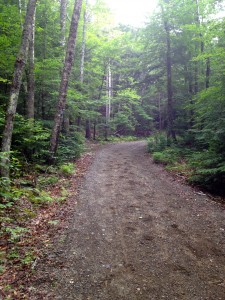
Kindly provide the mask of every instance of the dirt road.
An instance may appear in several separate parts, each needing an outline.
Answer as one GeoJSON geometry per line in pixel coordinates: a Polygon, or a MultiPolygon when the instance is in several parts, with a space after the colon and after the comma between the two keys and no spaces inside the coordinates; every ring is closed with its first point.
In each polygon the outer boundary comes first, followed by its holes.
{"type": "MultiPolygon", "coordinates": [[[[138,300],[145,299],[214,300],[225,299],[225,212],[223,206],[210,200],[207,196],[198,193],[191,188],[176,181],[160,166],[153,164],[148,154],[145,153],[145,142],[132,142],[108,145],[99,150],[93,163],[85,179],[76,209],[65,239],[59,238],[59,244],[52,255],[55,255],[55,262],[48,270],[53,278],[51,284],[56,296],[46,295],[45,299],[82,300],[138,300]]],[[[39,282],[39,289],[45,289],[46,281],[43,276],[43,282],[39,282]]]]}

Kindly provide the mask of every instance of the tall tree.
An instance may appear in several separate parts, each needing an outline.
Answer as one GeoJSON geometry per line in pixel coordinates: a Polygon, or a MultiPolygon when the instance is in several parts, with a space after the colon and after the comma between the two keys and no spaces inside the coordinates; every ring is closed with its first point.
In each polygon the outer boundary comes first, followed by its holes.
{"type": "Polygon", "coordinates": [[[50,144],[50,161],[54,161],[54,157],[58,148],[59,136],[63,119],[63,116],[66,104],[67,95],[69,79],[71,72],[74,60],[75,45],[76,43],[78,25],[81,11],[82,4],[82,0],[76,0],[74,7],[70,28],[70,31],[68,40],[64,66],[62,73],[60,88],[59,92],[59,96],[57,105],[54,119],[54,123],[51,135],[50,144]]]}
{"type": "Polygon", "coordinates": [[[37,0],[30,0],[28,4],[26,16],[25,21],[23,28],[22,40],[19,53],[16,60],[14,69],[14,73],[10,93],[9,103],[8,105],[6,115],[4,131],[3,130],[2,146],[1,150],[4,155],[1,160],[1,177],[9,177],[9,173],[10,153],[13,128],[14,118],[16,112],[18,99],[19,94],[22,80],[23,71],[27,60],[29,44],[30,39],[32,34],[35,11],[37,0]]]}
{"type": "MultiPolygon", "coordinates": [[[[168,121],[167,130],[167,137],[171,137],[175,140],[176,140],[176,136],[174,128],[174,115],[173,100],[173,96],[172,75],[172,68],[171,47],[170,26],[169,24],[168,17],[166,14],[163,4],[161,6],[162,11],[162,15],[166,37],[166,57],[167,77],[167,123],[168,121]]],[[[169,4],[170,0],[164,0],[165,4],[169,4]]]]}
{"type": "Polygon", "coordinates": [[[35,65],[34,61],[35,59],[35,55],[34,51],[35,51],[34,45],[35,41],[35,14],[34,14],[31,37],[29,42],[28,61],[28,69],[27,86],[28,90],[27,107],[27,115],[28,119],[34,119],[34,112],[35,106],[34,108],[35,92],[35,78],[34,71],[35,65]]]}
{"type": "Polygon", "coordinates": [[[63,48],[65,47],[66,41],[66,25],[67,9],[68,0],[61,0],[60,3],[60,21],[61,35],[61,39],[60,43],[63,48]]]}

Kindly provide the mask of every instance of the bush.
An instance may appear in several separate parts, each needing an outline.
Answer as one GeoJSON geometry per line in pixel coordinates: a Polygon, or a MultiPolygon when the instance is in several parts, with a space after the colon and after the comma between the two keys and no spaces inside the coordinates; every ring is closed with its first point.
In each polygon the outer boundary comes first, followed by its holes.
{"type": "Polygon", "coordinates": [[[78,132],[70,132],[70,133],[64,136],[62,136],[60,142],[57,154],[57,160],[60,161],[67,161],[71,159],[78,159],[84,150],[84,142],[85,140],[82,134],[78,132]]]}
{"type": "Polygon", "coordinates": [[[157,163],[162,163],[168,165],[172,165],[176,163],[180,160],[180,156],[179,149],[173,148],[175,149],[172,149],[168,148],[161,152],[154,152],[152,156],[153,157],[153,161],[157,163]]]}
{"type": "Polygon", "coordinates": [[[170,145],[171,145],[171,141],[167,139],[166,135],[162,133],[157,133],[148,139],[148,152],[152,153],[156,152],[160,152],[164,150],[165,149],[170,145]]]}
{"type": "Polygon", "coordinates": [[[189,180],[190,183],[200,186],[212,192],[219,194],[225,194],[225,163],[224,158],[213,151],[205,150],[206,151],[192,153],[189,157],[189,165],[193,168],[192,175],[189,180]]]}
{"type": "Polygon", "coordinates": [[[68,177],[72,175],[75,171],[75,167],[73,163],[68,163],[60,166],[60,170],[61,174],[68,177]]]}

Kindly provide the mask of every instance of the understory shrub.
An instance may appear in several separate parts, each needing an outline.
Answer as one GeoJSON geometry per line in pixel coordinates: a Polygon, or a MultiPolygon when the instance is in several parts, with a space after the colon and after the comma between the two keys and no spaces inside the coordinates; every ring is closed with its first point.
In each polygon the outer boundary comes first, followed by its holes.
{"type": "Polygon", "coordinates": [[[156,133],[147,140],[148,144],[148,152],[152,153],[155,152],[160,152],[167,148],[167,147],[171,145],[171,140],[167,139],[166,135],[163,133],[156,133]]]}
{"type": "Polygon", "coordinates": [[[188,147],[184,145],[183,140],[180,140],[178,144],[175,145],[171,143],[170,146],[166,145],[166,141],[165,136],[161,135],[157,135],[152,137],[148,141],[148,151],[152,153],[153,161],[157,163],[161,163],[167,165],[167,169],[172,170],[185,176],[189,183],[196,185],[209,191],[218,194],[225,195],[225,157],[220,150],[218,154],[218,148],[212,145],[204,148],[202,143],[199,144],[199,151],[195,143],[194,147],[188,147]]]}
{"type": "Polygon", "coordinates": [[[67,161],[71,159],[76,159],[80,157],[84,150],[84,142],[85,140],[82,134],[78,132],[71,132],[61,137],[59,146],[57,154],[57,160],[60,161],[67,161]]]}

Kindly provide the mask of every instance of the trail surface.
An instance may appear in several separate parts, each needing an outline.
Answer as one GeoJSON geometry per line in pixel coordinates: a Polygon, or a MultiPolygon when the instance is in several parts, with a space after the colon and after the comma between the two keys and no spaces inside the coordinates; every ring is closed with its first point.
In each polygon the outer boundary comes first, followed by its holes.
{"type": "MultiPolygon", "coordinates": [[[[145,151],[146,146],[144,142],[132,142],[108,145],[97,152],[96,157],[86,177],[80,193],[79,200],[69,227],[65,240],[58,245],[55,250],[55,262],[51,267],[47,266],[45,272],[51,273],[54,279],[51,283],[55,296],[51,294],[44,299],[83,300],[139,300],[143,299],[158,300],[166,299],[173,300],[214,300],[225,299],[225,215],[223,206],[210,200],[207,196],[197,192],[191,188],[176,181],[161,167],[153,164],[149,156],[145,151]]],[[[46,281],[43,276],[43,282],[39,282],[39,289],[45,289],[46,281]]]]}

